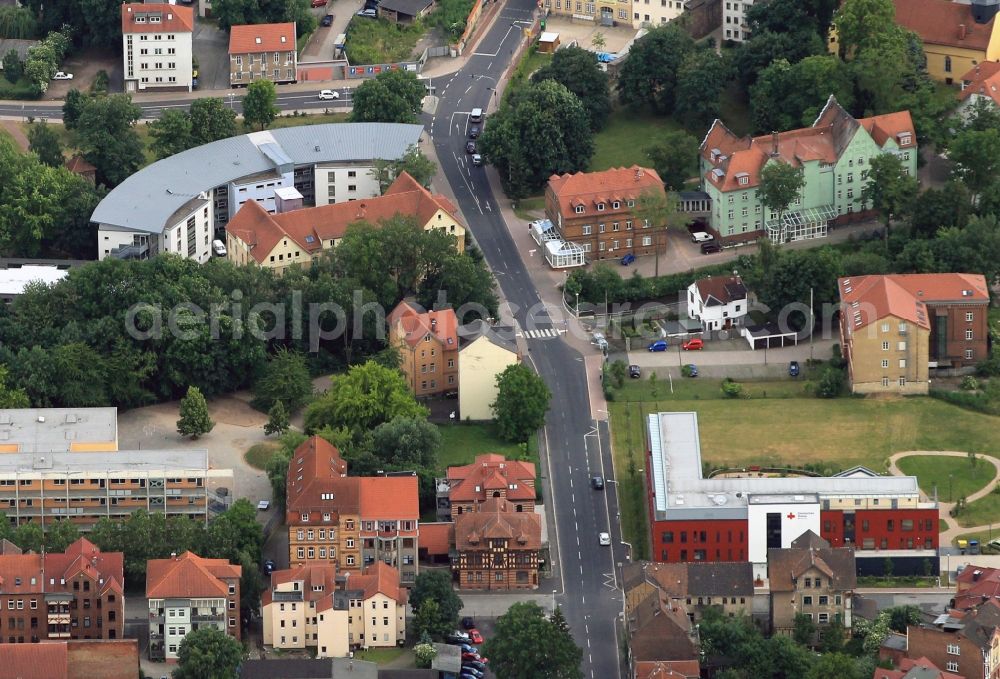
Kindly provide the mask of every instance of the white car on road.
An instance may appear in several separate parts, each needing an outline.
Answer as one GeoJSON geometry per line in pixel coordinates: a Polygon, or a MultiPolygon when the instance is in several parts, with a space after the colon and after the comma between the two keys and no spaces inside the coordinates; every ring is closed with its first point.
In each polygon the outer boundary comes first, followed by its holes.
{"type": "Polygon", "coordinates": [[[340,98],[339,92],[333,90],[325,89],[319,92],[318,98],[321,100],[335,100],[340,98]]]}
{"type": "Polygon", "coordinates": [[[74,76],[70,73],[59,71],[58,70],[53,77],[54,80],[72,80],[74,76]]]}
{"type": "Polygon", "coordinates": [[[611,539],[608,533],[603,532],[599,534],[599,544],[602,546],[611,546],[611,539]]]}

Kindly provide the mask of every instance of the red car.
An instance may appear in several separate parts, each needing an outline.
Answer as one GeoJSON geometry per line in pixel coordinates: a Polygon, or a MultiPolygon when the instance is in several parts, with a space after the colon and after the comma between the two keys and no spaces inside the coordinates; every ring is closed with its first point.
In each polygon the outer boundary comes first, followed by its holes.
{"type": "Polygon", "coordinates": [[[682,344],[682,350],[699,350],[703,349],[703,340],[696,338],[687,341],[682,344]]]}
{"type": "Polygon", "coordinates": [[[311,7],[315,8],[320,7],[327,5],[328,0],[312,0],[311,3],[311,7]]]}
{"type": "Polygon", "coordinates": [[[478,630],[474,628],[469,630],[469,635],[472,643],[478,645],[482,644],[484,640],[482,636],[478,630]]]}
{"type": "Polygon", "coordinates": [[[472,660],[486,664],[488,663],[488,658],[480,656],[478,653],[463,652],[460,658],[464,661],[472,660]]]}

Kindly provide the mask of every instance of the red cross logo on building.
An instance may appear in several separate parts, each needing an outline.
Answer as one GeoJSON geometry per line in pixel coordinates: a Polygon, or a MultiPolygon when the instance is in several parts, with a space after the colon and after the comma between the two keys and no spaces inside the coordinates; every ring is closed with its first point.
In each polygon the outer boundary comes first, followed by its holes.
{"type": "Polygon", "coordinates": [[[796,516],[794,513],[790,512],[787,516],[787,517],[789,520],[793,520],[797,517],[796,516]]]}

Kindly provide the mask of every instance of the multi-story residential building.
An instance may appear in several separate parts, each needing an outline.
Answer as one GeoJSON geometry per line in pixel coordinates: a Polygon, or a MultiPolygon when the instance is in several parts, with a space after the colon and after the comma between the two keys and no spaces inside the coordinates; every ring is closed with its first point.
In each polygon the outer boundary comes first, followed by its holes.
{"type": "Polygon", "coordinates": [[[573,0],[545,0],[545,8],[548,14],[583,22],[591,22],[598,26],[612,26],[616,22],[623,24],[631,24],[630,14],[633,6],[633,0],[573,0]]]}
{"type": "Polygon", "coordinates": [[[232,470],[210,468],[206,451],[189,450],[175,451],[129,451],[80,453],[52,452],[0,454],[0,506],[12,524],[38,522],[43,529],[54,520],[67,519],[86,532],[101,518],[122,519],[138,509],[175,515],[185,515],[195,521],[206,522],[216,513],[225,509],[226,499],[215,492],[219,487],[232,488],[232,470]]]}
{"type": "Polygon", "coordinates": [[[204,627],[214,627],[239,640],[241,636],[240,613],[240,580],[243,567],[230,564],[227,560],[202,558],[189,551],[166,559],[154,559],[147,562],[146,594],[149,612],[149,659],[156,661],[176,661],[180,643],[188,632],[204,627]]]}
{"type": "Polygon", "coordinates": [[[703,190],[712,198],[711,229],[723,243],[747,242],[765,236],[776,242],[825,237],[830,221],[846,221],[863,216],[871,207],[862,201],[862,192],[867,183],[869,160],[878,154],[891,153],[899,157],[907,174],[916,175],[917,151],[916,134],[908,111],[856,119],[844,110],[832,95],[811,127],[756,137],[737,137],[719,120],[715,121],[701,144],[700,163],[703,190]],[[771,162],[782,162],[801,169],[805,183],[800,194],[781,216],[764,206],[758,195],[762,169],[771,162]]]}
{"type": "Polygon", "coordinates": [[[722,0],[723,10],[722,39],[736,42],[742,42],[750,38],[750,28],[747,22],[747,15],[755,0],[722,0]]]}
{"type": "Polygon", "coordinates": [[[895,669],[876,668],[871,679],[965,679],[965,677],[951,672],[943,671],[927,658],[921,658],[914,660],[903,658],[895,667],[895,669]]]}
{"type": "Polygon", "coordinates": [[[956,612],[940,616],[931,624],[912,625],[907,627],[906,656],[911,659],[927,658],[937,667],[959,674],[966,679],[996,679],[1000,674],[1000,605],[994,599],[973,610],[964,614],[956,612]]]}
{"type": "Polygon", "coordinates": [[[512,590],[517,589],[536,589],[538,585],[539,551],[542,547],[541,516],[533,512],[518,512],[510,502],[504,499],[492,497],[472,511],[459,514],[455,520],[455,536],[458,558],[454,565],[460,589],[512,590]]]}
{"type": "Polygon", "coordinates": [[[443,512],[442,517],[456,520],[458,516],[475,511],[489,499],[496,498],[507,500],[515,512],[534,512],[536,493],[535,485],[536,471],[533,463],[507,459],[502,455],[491,453],[476,456],[475,461],[469,465],[447,467],[446,478],[438,481],[439,512],[443,512]]]}
{"type": "Polygon", "coordinates": [[[458,391],[459,336],[457,316],[452,308],[425,311],[412,302],[404,300],[387,316],[389,344],[400,353],[400,367],[410,388],[418,398],[439,394],[458,391]]]}
{"type": "Polygon", "coordinates": [[[520,363],[521,359],[517,347],[513,328],[493,326],[481,320],[459,327],[458,395],[459,401],[459,416],[461,420],[484,421],[493,419],[492,405],[498,397],[497,377],[509,366],[520,363]]]}
{"type": "Polygon", "coordinates": [[[927,393],[931,371],[965,372],[988,356],[988,322],[989,292],[984,276],[978,274],[943,273],[939,274],[903,274],[844,277],[838,281],[841,308],[840,321],[841,347],[847,361],[852,391],[856,393],[927,393]]]}
{"type": "Polygon", "coordinates": [[[706,609],[714,607],[720,609],[726,616],[749,616],[753,611],[754,583],[751,563],[745,562],[659,563],[643,561],[625,564],[623,574],[626,609],[633,609],[654,592],[673,606],[683,609],[693,624],[700,621],[706,609]]]}
{"type": "Polygon", "coordinates": [[[852,627],[853,594],[857,584],[854,549],[849,547],[831,548],[828,543],[810,530],[793,540],[790,548],[768,549],[768,583],[770,588],[772,629],[777,633],[790,634],[794,628],[794,619],[797,614],[805,614],[820,628],[839,621],[847,630],[852,627]]]}
{"type": "Polygon", "coordinates": [[[139,662],[138,639],[101,640],[91,639],[87,640],[48,640],[44,643],[7,646],[3,648],[3,662],[0,668],[0,676],[21,679],[89,679],[96,676],[102,679],[136,679],[139,662]]]}
{"type": "Polygon", "coordinates": [[[614,168],[600,172],[581,172],[573,174],[554,175],[549,179],[545,193],[546,216],[554,225],[563,239],[580,245],[591,260],[620,257],[626,254],[646,255],[664,251],[666,247],[666,224],[649,224],[649,220],[639,216],[643,200],[667,201],[662,181],[654,170],[637,166],[626,168],[614,168]]]}
{"type": "Polygon", "coordinates": [[[229,52],[230,64],[230,86],[246,86],[255,80],[269,80],[277,84],[297,81],[297,67],[296,26],[294,22],[285,23],[242,25],[232,26],[230,32],[229,52]]]}
{"type": "Polygon", "coordinates": [[[892,559],[896,573],[923,573],[926,562],[936,564],[939,541],[937,503],[922,501],[915,476],[880,476],[860,466],[831,477],[776,477],[752,473],[742,476],[704,478],[696,412],[660,412],[647,416],[647,483],[653,560],[662,562],[747,561],[754,565],[754,579],[766,579],[768,549],[788,548],[796,538],[811,530],[835,547],[854,546],[857,558],[870,573],[880,573],[887,557],[892,559]]]}
{"type": "Polygon", "coordinates": [[[1000,5],[996,0],[972,0],[964,3],[947,0],[894,0],[896,23],[906,29],[915,32],[921,39],[928,73],[932,78],[950,84],[976,65],[997,61],[1000,57],[1000,37],[995,16],[1000,5]]]}
{"type": "Polygon", "coordinates": [[[132,3],[121,5],[121,14],[125,91],[130,92],[153,90],[160,91],[191,91],[193,79],[193,53],[192,44],[194,24],[194,16],[192,8],[169,3],[132,3]]]}
{"type": "Polygon", "coordinates": [[[690,319],[700,321],[704,329],[708,331],[722,330],[742,326],[749,309],[748,292],[740,276],[735,274],[731,276],[711,277],[697,280],[688,287],[687,314],[690,319]]]}
{"type": "Polygon", "coordinates": [[[626,599],[624,607],[624,620],[628,651],[628,662],[632,679],[657,679],[662,676],[671,679],[696,679],[700,677],[700,643],[697,625],[691,622],[684,609],[655,590],[642,599],[632,600],[626,599]]]}
{"type": "Polygon", "coordinates": [[[4,541],[0,555],[0,606],[4,610],[0,620],[0,643],[32,643],[44,640],[73,639],[121,639],[123,635],[124,615],[124,589],[123,554],[119,552],[103,553],[85,538],[79,538],[62,553],[25,554],[11,543],[4,541]]]}
{"type": "Polygon", "coordinates": [[[357,648],[390,647],[405,642],[405,615],[408,591],[399,585],[399,574],[396,569],[381,562],[377,562],[362,572],[345,571],[339,575],[335,564],[309,564],[296,568],[272,573],[270,588],[264,592],[262,607],[264,644],[280,649],[316,648],[317,657],[344,657],[357,648]]]}
{"type": "MultiPolygon", "coordinates": [[[[454,236],[456,251],[464,252],[465,228],[456,216],[457,210],[445,197],[431,193],[404,171],[382,196],[369,197],[360,192],[361,200],[339,196],[342,202],[284,212],[266,209],[262,204],[252,200],[246,201],[226,227],[228,259],[238,264],[255,264],[280,272],[294,264],[306,267],[320,254],[333,248],[340,242],[350,224],[363,221],[375,225],[399,215],[412,217],[418,227],[426,231],[440,230],[454,236]]],[[[348,193],[356,193],[357,185],[346,184],[348,193]]],[[[336,188],[331,183],[328,188],[332,195],[336,188]]]]}
{"type": "Polygon", "coordinates": [[[295,566],[314,561],[334,562],[348,572],[380,561],[399,569],[403,583],[413,583],[417,573],[419,501],[417,476],[401,475],[370,477],[347,477],[347,466],[336,447],[319,437],[312,437],[298,447],[289,464],[286,494],[286,521],[289,538],[289,562],[295,566]]]}
{"type": "Polygon", "coordinates": [[[255,200],[269,213],[276,210],[275,195],[279,189],[293,187],[302,195],[303,205],[324,205],[331,197],[331,184],[340,201],[353,185],[355,198],[367,198],[379,195],[379,183],[364,179],[374,167],[376,159],[397,160],[419,141],[424,128],[420,125],[359,123],[302,126],[247,134],[205,144],[148,165],[111,190],[96,208],[90,220],[98,224],[98,258],[147,258],[167,251],[205,263],[211,258],[211,240],[225,238],[224,227],[244,202],[255,200]],[[353,172],[362,180],[341,176],[353,172]]]}
{"type": "Polygon", "coordinates": [[[668,23],[684,13],[686,0],[632,0],[632,27],[637,28],[653,28],[668,23]]]}
{"type": "Polygon", "coordinates": [[[117,409],[112,407],[96,407],[92,408],[65,408],[9,409],[0,410],[0,453],[81,452],[116,451],[118,447],[117,424],[117,409]]]}

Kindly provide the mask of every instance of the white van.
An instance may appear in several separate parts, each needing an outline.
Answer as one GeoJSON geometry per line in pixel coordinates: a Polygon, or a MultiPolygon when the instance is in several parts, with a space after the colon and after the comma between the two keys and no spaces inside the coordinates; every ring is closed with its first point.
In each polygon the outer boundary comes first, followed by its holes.
{"type": "Polygon", "coordinates": [[[220,257],[224,257],[227,255],[227,251],[225,245],[222,240],[217,239],[212,241],[212,249],[215,256],[220,257]]]}
{"type": "Polygon", "coordinates": [[[477,107],[472,110],[469,116],[469,121],[473,123],[480,123],[482,120],[483,113],[482,109],[477,107]]]}

